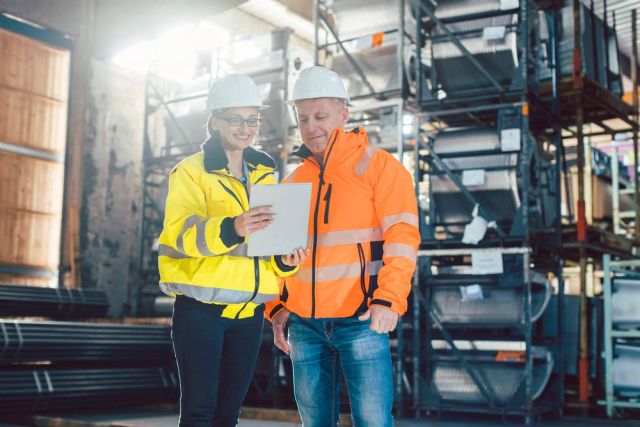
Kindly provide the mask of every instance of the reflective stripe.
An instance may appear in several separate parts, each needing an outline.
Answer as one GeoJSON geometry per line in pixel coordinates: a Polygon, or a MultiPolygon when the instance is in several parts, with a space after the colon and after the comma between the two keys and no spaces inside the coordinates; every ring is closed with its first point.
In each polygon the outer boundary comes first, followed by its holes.
{"type": "Polygon", "coordinates": [[[173,296],[179,294],[187,296],[202,302],[209,303],[235,304],[244,303],[250,301],[256,304],[260,304],[266,302],[271,301],[277,298],[278,294],[270,294],[258,293],[252,300],[253,291],[245,291],[215,288],[176,283],[160,282],[160,289],[166,294],[173,296]]]}
{"type": "Polygon", "coordinates": [[[206,242],[206,221],[203,220],[196,223],[196,244],[197,248],[201,255],[206,256],[214,256],[214,253],[211,252],[206,242]]]}
{"type": "Polygon", "coordinates": [[[192,258],[189,256],[184,254],[169,246],[160,244],[162,245],[159,245],[158,252],[159,256],[165,256],[174,259],[187,259],[192,258]]]}
{"type": "Polygon", "coordinates": [[[237,246],[232,250],[226,253],[224,254],[238,257],[248,257],[247,253],[248,251],[248,246],[246,243],[242,243],[237,246]]]}
{"type": "MultiPolygon", "coordinates": [[[[248,254],[248,246],[246,243],[242,243],[237,246],[232,250],[221,255],[229,255],[239,257],[246,257],[252,259],[253,259],[253,257],[249,257],[248,254]]],[[[265,261],[269,262],[271,258],[270,256],[260,256],[259,259],[265,261]]]]}
{"type": "Polygon", "coordinates": [[[368,146],[367,146],[364,151],[356,167],[354,172],[355,176],[359,176],[363,175],[367,172],[369,165],[371,161],[378,149],[368,146]]]}
{"type": "MultiPolygon", "coordinates": [[[[189,259],[194,258],[180,252],[173,248],[169,246],[165,245],[159,245],[159,256],[165,256],[174,259],[189,259]]],[[[247,244],[243,243],[238,245],[230,251],[220,254],[215,254],[210,252],[209,251],[210,255],[205,255],[211,257],[228,255],[230,256],[243,257],[247,257],[248,248],[247,244]]],[[[270,260],[270,257],[260,257],[260,259],[268,261],[270,260]]],[[[199,249],[202,253],[203,251],[199,249]]]]}
{"type": "Polygon", "coordinates": [[[417,253],[417,249],[409,245],[401,243],[391,243],[383,245],[383,251],[384,257],[404,257],[416,265],[417,253]]]}
{"type": "Polygon", "coordinates": [[[401,214],[388,215],[382,219],[382,225],[383,233],[387,231],[391,227],[399,223],[405,223],[418,228],[418,217],[416,214],[406,213],[399,213],[401,214]]]}
{"type": "MultiPolygon", "coordinates": [[[[360,277],[361,273],[361,267],[360,263],[354,263],[352,264],[341,264],[317,268],[315,278],[317,282],[321,282],[352,278],[360,277]]],[[[365,272],[366,276],[377,275],[382,265],[382,261],[372,261],[366,265],[365,272]]],[[[294,277],[298,280],[307,282],[311,282],[312,278],[312,268],[301,268],[294,277]]]]}
{"type": "Polygon", "coordinates": [[[379,260],[377,261],[371,261],[368,265],[368,275],[371,276],[378,275],[380,270],[383,266],[383,261],[379,260]]]}
{"type": "MultiPolygon", "coordinates": [[[[362,243],[382,240],[382,231],[378,227],[374,228],[337,231],[323,233],[318,235],[317,246],[320,247],[327,247],[341,245],[362,243]]],[[[308,245],[312,248],[313,239],[313,235],[310,235],[308,245]]]]}
{"type": "Polygon", "coordinates": [[[183,238],[184,240],[184,234],[193,226],[202,219],[196,215],[192,215],[186,219],[176,241],[176,247],[178,251],[183,253],[185,252],[183,238]]]}

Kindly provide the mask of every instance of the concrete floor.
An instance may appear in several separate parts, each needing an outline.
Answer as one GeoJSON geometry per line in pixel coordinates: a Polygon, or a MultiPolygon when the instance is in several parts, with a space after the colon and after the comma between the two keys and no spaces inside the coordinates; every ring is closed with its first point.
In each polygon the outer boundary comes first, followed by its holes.
{"type": "MultiPolygon", "coordinates": [[[[95,423],[101,427],[176,427],[178,418],[175,413],[156,410],[150,411],[139,411],[122,411],[106,413],[90,413],[83,415],[59,416],[66,420],[70,420],[87,423],[95,423]]],[[[395,427],[495,427],[523,425],[514,421],[506,422],[498,418],[477,416],[470,414],[464,415],[414,420],[396,420],[395,427]]],[[[633,420],[619,421],[613,421],[598,419],[566,418],[566,419],[535,424],[535,426],[562,427],[640,427],[640,421],[633,420]]],[[[252,420],[242,419],[237,427],[301,427],[298,423],[252,420]]],[[[13,424],[2,424],[0,419],[0,427],[21,427],[13,424]]],[[[54,424],[62,426],[66,424],[54,424]]]]}

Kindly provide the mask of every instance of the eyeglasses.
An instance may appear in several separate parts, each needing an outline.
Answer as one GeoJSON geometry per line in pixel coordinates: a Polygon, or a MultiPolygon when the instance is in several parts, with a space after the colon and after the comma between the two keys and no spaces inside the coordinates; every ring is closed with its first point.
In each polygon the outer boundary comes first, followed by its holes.
{"type": "Polygon", "coordinates": [[[253,118],[245,119],[239,116],[234,116],[230,117],[218,117],[218,118],[227,122],[230,126],[239,127],[246,123],[247,126],[252,127],[256,127],[262,124],[262,119],[258,118],[253,118]]]}

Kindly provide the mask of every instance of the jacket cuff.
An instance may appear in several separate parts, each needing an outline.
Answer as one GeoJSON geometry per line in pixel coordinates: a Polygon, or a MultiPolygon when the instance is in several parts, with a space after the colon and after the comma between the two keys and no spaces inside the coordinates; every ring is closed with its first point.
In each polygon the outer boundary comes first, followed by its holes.
{"type": "Polygon", "coordinates": [[[296,266],[292,266],[285,264],[282,260],[282,256],[277,255],[279,256],[274,256],[274,260],[278,269],[282,271],[283,273],[287,273],[292,271],[296,269],[296,266]]]}
{"type": "Polygon", "coordinates": [[[405,312],[397,303],[393,303],[390,301],[383,299],[377,298],[373,298],[370,303],[369,306],[375,305],[382,306],[391,310],[395,312],[398,316],[399,317],[403,316],[405,312]]]}
{"type": "Polygon", "coordinates": [[[373,299],[372,301],[371,299],[370,305],[378,305],[383,306],[388,308],[392,308],[392,303],[383,299],[373,299]]]}
{"type": "Polygon", "coordinates": [[[234,217],[227,217],[222,220],[220,227],[220,238],[225,246],[229,247],[242,243],[244,240],[244,238],[236,233],[234,226],[234,217]]]}
{"type": "Polygon", "coordinates": [[[283,263],[281,255],[272,256],[272,264],[277,275],[281,277],[288,277],[296,273],[298,269],[298,266],[290,266],[283,263]]]}
{"type": "Polygon", "coordinates": [[[285,308],[283,304],[279,303],[276,306],[271,309],[268,313],[265,311],[265,316],[267,320],[271,321],[275,315],[276,315],[285,308]]]}

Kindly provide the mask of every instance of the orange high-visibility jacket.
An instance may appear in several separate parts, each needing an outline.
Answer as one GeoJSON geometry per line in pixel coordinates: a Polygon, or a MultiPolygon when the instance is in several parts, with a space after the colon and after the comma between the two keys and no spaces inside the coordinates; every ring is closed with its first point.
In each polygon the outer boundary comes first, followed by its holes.
{"type": "Polygon", "coordinates": [[[269,320],[283,308],[307,318],[343,318],[362,313],[372,304],[388,307],[400,315],[405,313],[420,240],[418,225],[417,204],[411,176],[401,163],[386,151],[369,147],[367,135],[363,129],[357,128],[348,132],[338,129],[333,132],[325,151],[322,166],[304,145],[295,153],[305,160],[283,182],[312,182],[312,195],[308,234],[308,245],[310,253],[296,274],[287,278],[280,286],[280,296],[278,300],[266,303],[265,315],[269,320]]]}

